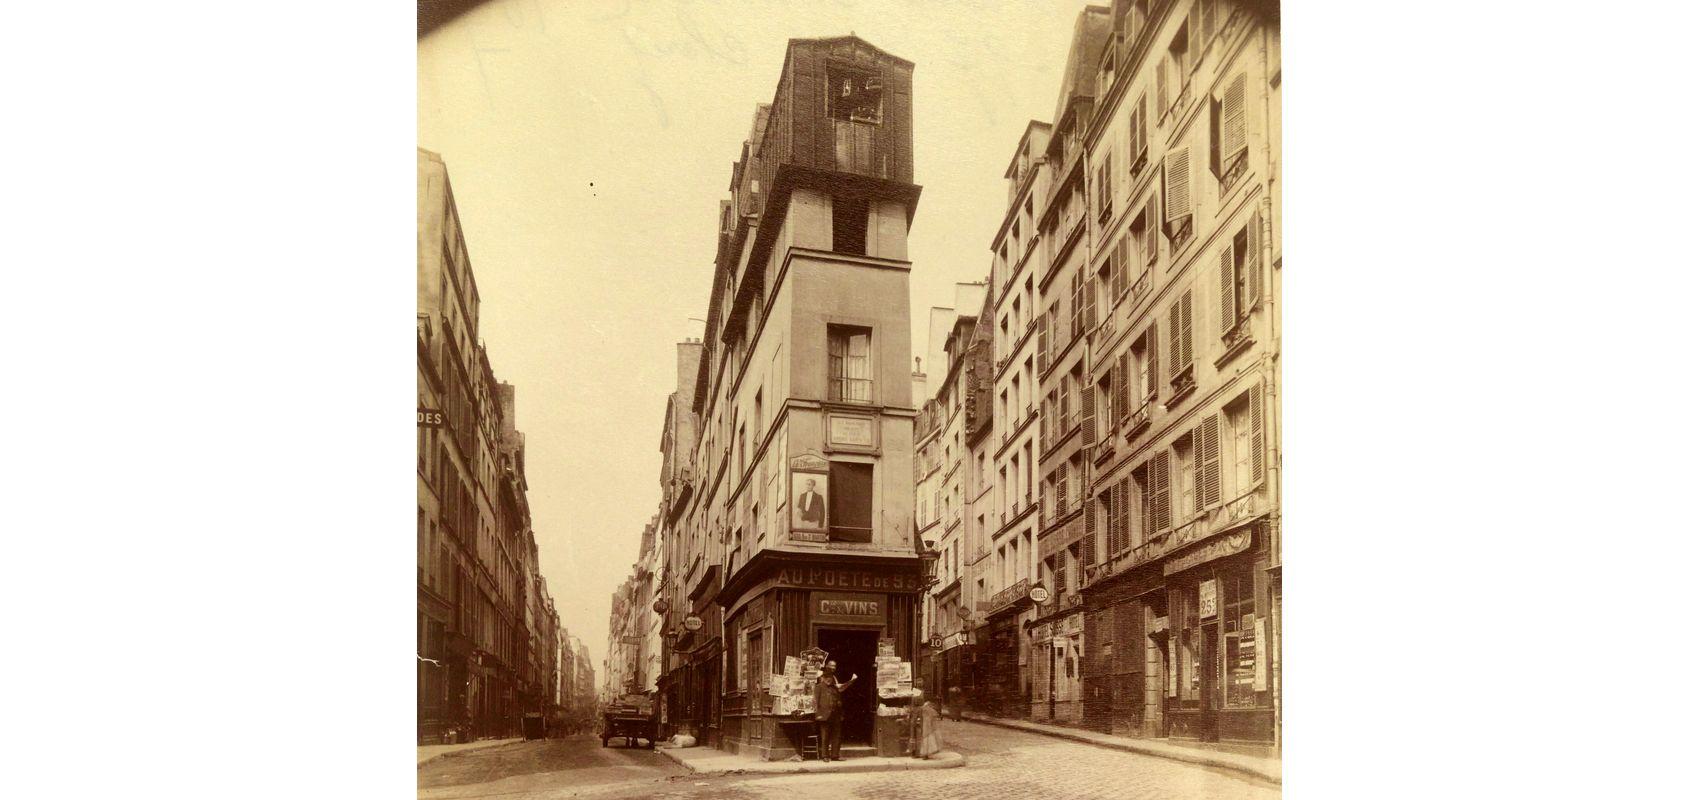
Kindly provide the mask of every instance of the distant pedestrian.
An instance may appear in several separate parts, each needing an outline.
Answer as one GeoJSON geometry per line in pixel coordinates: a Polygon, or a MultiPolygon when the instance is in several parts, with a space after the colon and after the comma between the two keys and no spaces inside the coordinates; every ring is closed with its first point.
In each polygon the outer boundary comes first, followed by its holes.
{"type": "Polygon", "coordinates": [[[842,691],[853,684],[858,676],[853,674],[849,682],[838,683],[835,676],[836,664],[829,660],[823,667],[820,677],[815,686],[814,696],[819,737],[819,754],[822,761],[842,760],[840,754],[842,719],[842,691]]]}
{"type": "Polygon", "coordinates": [[[915,699],[920,704],[913,712],[916,718],[914,755],[916,758],[927,759],[942,750],[942,739],[938,728],[939,713],[936,700],[923,694],[915,699]]]}

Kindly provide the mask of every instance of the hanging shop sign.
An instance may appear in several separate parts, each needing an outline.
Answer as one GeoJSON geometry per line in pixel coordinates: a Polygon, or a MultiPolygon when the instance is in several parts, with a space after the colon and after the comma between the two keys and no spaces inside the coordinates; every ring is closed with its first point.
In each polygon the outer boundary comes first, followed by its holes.
{"type": "Polygon", "coordinates": [[[955,612],[957,617],[963,620],[971,619],[972,611],[966,606],[958,606],[955,612]]]}
{"type": "Polygon", "coordinates": [[[694,632],[699,630],[704,626],[704,622],[701,617],[695,614],[692,614],[685,617],[682,624],[684,628],[688,631],[694,632]]]}
{"type": "Polygon", "coordinates": [[[436,428],[441,428],[444,424],[444,414],[441,410],[421,407],[417,407],[417,427],[436,428]]]}
{"type": "Polygon", "coordinates": [[[813,619],[822,622],[833,622],[883,625],[886,617],[885,595],[874,594],[825,592],[812,592],[811,597],[811,607],[813,619]]]}
{"type": "Polygon", "coordinates": [[[1051,596],[1049,590],[1042,584],[1038,584],[1033,586],[1028,595],[1030,600],[1037,604],[1042,604],[1048,602],[1051,596]]]}
{"type": "Polygon", "coordinates": [[[1199,583],[1199,597],[1198,606],[1200,619],[1207,619],[1214,618],[1217,614],[1217,579],[1204,580],[1199,583]]]}

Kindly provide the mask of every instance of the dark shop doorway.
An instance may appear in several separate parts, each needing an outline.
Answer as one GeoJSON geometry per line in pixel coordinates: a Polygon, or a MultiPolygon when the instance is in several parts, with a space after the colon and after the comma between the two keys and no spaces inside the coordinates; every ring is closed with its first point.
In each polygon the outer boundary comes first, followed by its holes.
{"type": "Polygon", "coordinates": [[[828,653],[828,659],[836,662],[837,680],[841,683],[849,681],[852,675],[859,676],[853,685],[844,691],[842,734],[844,744],[872,744],[875,713],[875,660],[879,636],[879,630],[822,628],[817,630],[817,645],[828,653]]]}

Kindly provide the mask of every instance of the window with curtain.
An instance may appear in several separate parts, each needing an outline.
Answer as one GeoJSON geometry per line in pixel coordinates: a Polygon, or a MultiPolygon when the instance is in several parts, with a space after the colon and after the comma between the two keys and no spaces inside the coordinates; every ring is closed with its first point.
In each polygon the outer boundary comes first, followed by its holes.
{"type": "Polygon", "coordinates": [[[829,374],[828,399],[834,401],[867,403],[872,401],[872,386],[870,357],[871,329],[843,326],[829,326],[829,374]]]}

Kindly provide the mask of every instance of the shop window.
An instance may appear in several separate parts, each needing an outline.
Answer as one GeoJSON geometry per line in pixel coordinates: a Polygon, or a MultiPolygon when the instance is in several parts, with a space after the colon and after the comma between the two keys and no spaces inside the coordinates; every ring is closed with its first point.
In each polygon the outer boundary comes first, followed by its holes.
{"type": "Polygon", "coordinates": [[[1180,623],[1176,663],[1179,699],[1186,705],[1194,706],[1199,702],[1201,673],[1200,657],[1202,648],[1197,602],[1192,593],[1183,590],[1177,594],[1178,602],[1171,605],[1180,623]]]}
{"type": "Polygon", "coordinates": [[[1224,649],[1226,676],[1225,689],[1225,707],[1257,707],[1257,662],[1261,655],[1257,652],[1254,583],[1249,571],[1223,575],[1220,579],[1223,608],[1224,649]]]}
{"type": "Polygon", "coordinates": [[[846,462],[831,462],[830,467],[829,484],[831,488],[829,506],[830,538],[834,541],[857,542],[872,542],[873,464],[846,462]]]}

